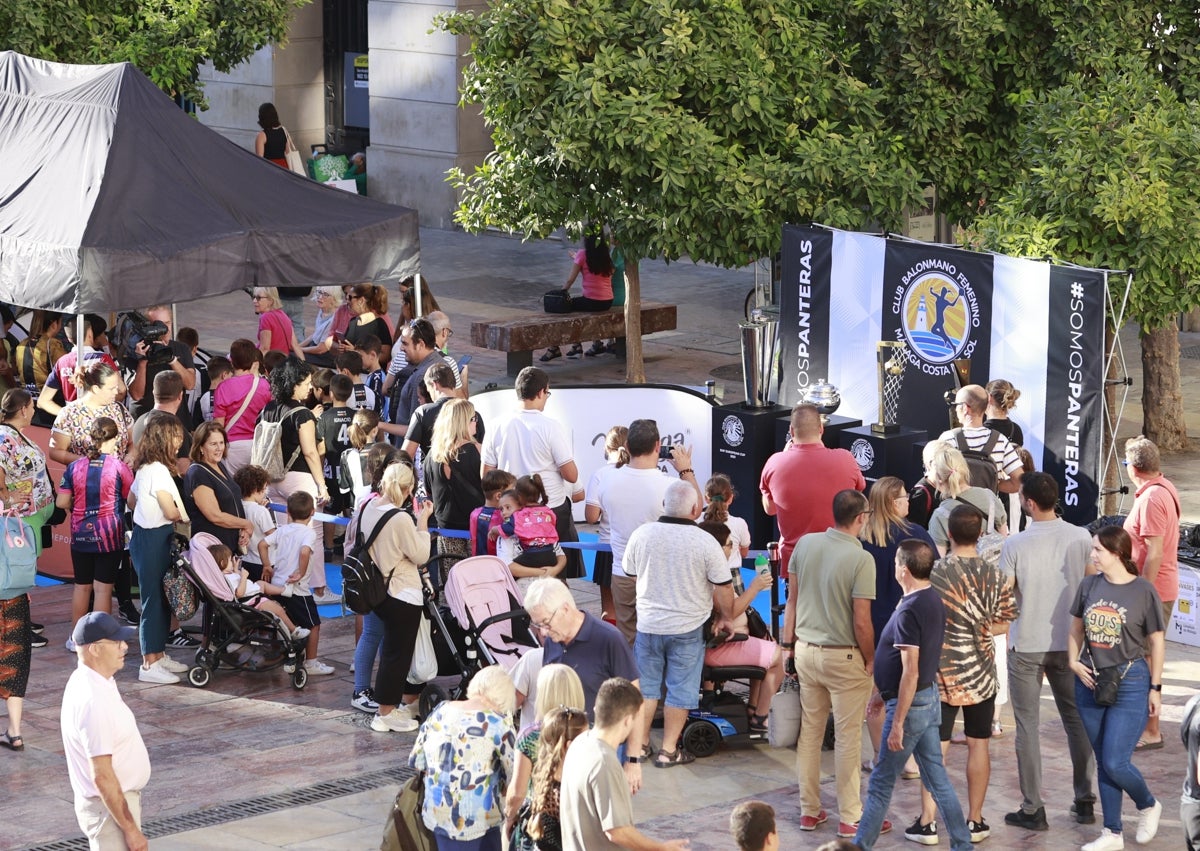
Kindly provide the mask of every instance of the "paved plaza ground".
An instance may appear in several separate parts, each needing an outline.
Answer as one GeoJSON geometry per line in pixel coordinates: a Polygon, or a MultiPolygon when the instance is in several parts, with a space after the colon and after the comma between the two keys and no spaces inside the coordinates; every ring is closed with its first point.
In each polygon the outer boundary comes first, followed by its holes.
{"type": "MultiPolygon", "coordinates": [[[[323,625],[320,658],[335,665],[336,675],[310,679],[306,690],[294,691],[281,671],[258,674],[219,672],[207,689],[138,683],[132,655],[117,679],[149,746],[154,772],[143,801],[153,849],[376,849],[391,801],[403,776],[413,735],[372,733],[368,716],[350,708],[353,618],[332,616],[323,625]]],[[[76,827],[58,727],[59,703],[75,658],[61,648],[68,634],[69,587],[39,588],[33,595],[34,619],[46,623],[50,647],[36,651],[23,728],[25,752],[0,752],[0,849],[86,848],[76,827]]],[[[762,745],[721,748],[715,756],[670,770],[646,770],[644,790],[633,800],[638,826],[656,838],[689,837],[693,849],[730,849],[726,819],[734,804],[749,797],[766,800],[777,808],[783,849],[814,848],[834,836],[831,825],[812,833],[800,833],[794,752],[762,745]]],[[[536,308],[544,291],[563,283],[571,263],[570,246],[553,241],[529,244],[505,237],[423,230],[423,267],[440,302],[455,323],[454,352],[472,352],[471,385],[477,391],[492,381],[506,386],[504,354],[469,347],[469,322],[536,308]]],[[[642,275],[645,298],[679,304],[679,328],[646,339],[647,375],[650,381],[697,385],[715,377],[721,402],[741,399],[736,327],[753,274],[685,263],[646,263],[642,275]]],[[[1095,838],[1100,826],[1079,826],[1069,819],[1071,766],[1050,692],[1043,694],[1042,735],[1050,832],[1028,833],[1003,826],[1003,815],[1019,803],[1010,711],[1001,710],[1007,733],[990,744],[994,770],[985,815],[994,830],[983,848],[1068,849],[1095,838]]],[[[1177,736],[1181,709],[1200,679],[1200,651],[1169,642],[1164,691],[1164,749],[1135,757],[1165,809],[1159,837],[1147,848],[1182,850],[1177,801],[1187,760],[1177,736]]],[[[198,328],[203,346],[221,352],[237,336],[254,336],[255,322],[244,294],[179,306],[179,323],[198,328]]],[[[558,384],[623,382],[624,367],[611,357],[550,363],[548,370],[558,384]]],[[[1195,454],[1164,459],[1165,473],[1179,485],[1185,520],[1200,522],[1200,468],[1195,454]]],[[[876,847],[880,849],[912,848],[901,831],[918,811],[918,782],[901,782],[890,813],[898,828],[876,847]]],[[[1198,398],[1200,361],[1184,358],[1184,399],[1198,398]]],[[[965,800],[965,748],[955,746],[949,759],[956,788],[965,800]]],[[[822,796],[836,824],[831,754],[824,755],[822,796]]],[[[598,602],[591,584],[572,582],[581,605],[595,612],[598,602]]],[[[1133,395],[1120,436],[1136,434],[1140,412],[1133,395]]],[[[1123,334],[1129,358],[1137,359],[1136,334],[1123,334]]],[[[1192,434],[1200,434],[1200,411],[1188,413],[1192,434]]],[[[1184,335],[1184,348],[1200,349],[1200,335],[1184,335]]],[[[1126,802],[1126,824],[1132,824],[1133,806],[1126,802]]],[[[1136,392],[1140,371],[1130,363],[1136,392]]]]}

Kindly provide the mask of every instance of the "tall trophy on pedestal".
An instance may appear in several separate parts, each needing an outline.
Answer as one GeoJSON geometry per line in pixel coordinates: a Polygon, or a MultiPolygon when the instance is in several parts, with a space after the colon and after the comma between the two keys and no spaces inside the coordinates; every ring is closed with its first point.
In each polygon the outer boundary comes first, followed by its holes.
{"type": "Polygon", "coordinates": [[[877,344],[877,362],[879,386],[879,421],[871,424],[871,431],[876,434],[894,434],[899,431],[898,416],[900,398],[907,361],[905,354],[906,343],[899,341],[882,341],[877,344]]]}

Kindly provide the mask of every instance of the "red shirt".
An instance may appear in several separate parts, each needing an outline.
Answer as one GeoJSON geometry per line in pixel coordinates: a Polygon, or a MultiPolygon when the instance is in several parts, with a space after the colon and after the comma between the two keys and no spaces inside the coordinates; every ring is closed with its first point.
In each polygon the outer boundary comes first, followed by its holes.
{"type": "Polygon", "coordinates": [[[830,449],[819,443],[793,444],[787,449],[771,456],[764,466],[760,481],[760,491],[774,502],[777,510],[776,518],[781,532],[781,557],[785,565],[789,563],[792,550],[802,536],[811,532],[823,532],[834,525],[832,506],[834,495],[845,489],[865,490],[865,480],[851,453],[843,449],[830,449]]]}
{"type": "Polygon", "coordinates": [[[1178,596],[1178,584],[1179,498],[1175,486],[1161,475],[1137,489],[1133,506],[1124,524],[1124,529],[1131,535],[1133,560],[1140,572],[1144,572],[1147,549],[1146,539],[1159,536],[1163,538],[1161,562],[1153,584],[1163,602],[1175,601],[1178,596]]]}
{"type": "Polygon", "coordinates": [[[263,330],[270,330],[271,337],[268,350],[279,351],[288,355],[291,351],[291,340],[293,332],[292,321],[282,309],[274,309],[261,314],[258,327],[260,338],[263,330]]]}
{"type": "MultiPolygon", "coordinates": [[[[76,367],[78,348],[59,358],[55,364],[52,373],[47,377],[46,386],[53,389],[59,389],[63,396],[64,404],[75,401],[78,397],[79,390],[72,380],[76,367]]],[[[85,346],[84,365],[89,365],[97,360],[103,361],[120,374],[117,365],[107,353],[85,346]]]]}

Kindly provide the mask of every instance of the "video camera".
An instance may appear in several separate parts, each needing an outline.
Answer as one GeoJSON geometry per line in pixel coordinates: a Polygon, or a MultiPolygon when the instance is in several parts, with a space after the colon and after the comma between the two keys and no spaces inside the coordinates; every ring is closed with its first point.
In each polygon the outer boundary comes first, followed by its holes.
{"type": "Polygon", "coordinates": [[[166,324],[160,321],[151,320],[139,312],[133,311],[119,315],[110,337],[123,364],[130,369],[136,369],[138,362],[145,359],[149,366],[165,365],[171,362],[175,357],[169,345],[161,341],[169,333],[166,324]],[[146,343],[146,352],[139,352],[138,348],[142,343],[146,343]]]}

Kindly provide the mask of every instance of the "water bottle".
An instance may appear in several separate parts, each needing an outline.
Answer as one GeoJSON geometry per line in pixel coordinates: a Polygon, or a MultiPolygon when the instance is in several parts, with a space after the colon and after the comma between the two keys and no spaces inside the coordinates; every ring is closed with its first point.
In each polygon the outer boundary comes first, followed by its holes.
{"type": "Polygon", "coordinates": [[[767,556],[761,553],[756,556],[754,565],[756,574],[770,576],[771,570],[767,556]]]}

